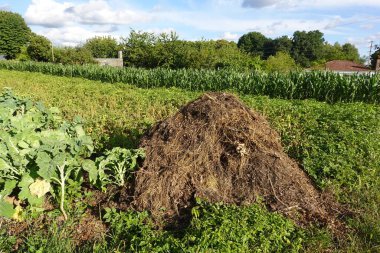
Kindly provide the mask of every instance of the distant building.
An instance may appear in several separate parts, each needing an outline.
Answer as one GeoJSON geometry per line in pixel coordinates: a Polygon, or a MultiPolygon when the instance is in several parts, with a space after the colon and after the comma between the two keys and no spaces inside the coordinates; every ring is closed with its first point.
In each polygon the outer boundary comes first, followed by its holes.
{"type": "Polygon", "coordinates": [[[0,55],[0,60],[6,60],[6,56],[4,55],[0,55]]]}
{"type": "Polygon", "coordinates": [[[342,60],[336,60],[330,61],[325,64],[325,70],[330,71],[337,73],[350,75],[353,74],[368,74],[372,75],[380,72],[380,58],[378,58],[376,64],[375,69],[371,69],[370,67],[365,66],[361,64],[356,63],[352,61],[342,60]]]}
{"type": "Polygon", "coordinates": [[[361,64],[356,63],[352,61],[342,60],[332,60],[334,61],[330,61],[325,64],[325,69],[329,71],[345,74],[364,74],[374,72],[371,69],[361,64]]]}
{"type": "Polygon", "coordinates": [[[106,66],[119,67],[123,67],[123,58],[122,51],[118,51],[118,58],[95,58],[94,60],[98,62],[100,66],[106,66]]]}

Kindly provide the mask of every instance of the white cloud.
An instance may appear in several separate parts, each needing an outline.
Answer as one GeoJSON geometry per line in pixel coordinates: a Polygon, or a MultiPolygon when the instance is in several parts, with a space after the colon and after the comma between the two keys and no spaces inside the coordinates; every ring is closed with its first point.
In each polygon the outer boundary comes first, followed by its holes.
{"type": "Polygon", "coordinates": [[[308,0],[302,0],[301,3],[303,5],[315,7],[342,7],[359,6],[363,7],[364,6],[368,6],[379,7],[380,5],[380,1],[376,0],[359,0],[361,1],[355,0],[312,0],[306,1],[308,0]]]}
{"type": "Polygon", "coordinates": [[[173,32],[176,33],[175,29],[173,28],[152,28],[148,29],[144,30],[144,31],[149,33],[153,33],[157,35],[162,34],[162,33],[169,34],[173,32]]]}
{"type": "Polygon", "coordinates": [[[87,3],[83,4],[77,6],[72,9],[78,19],[80,23],[89,24],[129,24],[137,22],[146,22],[151,20],[153,18],[148,13],[142,12],[135,10],[130,10],[126,9],[122,10],[113,10],[109,5],[107,1],[101,0],[91,0],[87,3]]]}
{"type": "Polygon", "coordinates": [[[100,33],[113,33],[119,30],[119,27],[116,25],[95,25],[91,27],[94,29],[91,29],[95,32],[100,33]]]}
{"type": "Polygon", "coordinates": [[[268,6],[270,6],[274,5],[280,1],[277,0],[244,0],[242,6],[248,8],[260,8],[268,6]]]}
{"type": "Polygon", "coordinates": [[[151,20],[152,16],[147,13],[131,9],[113,10],[106,0],[93,0],[80,4],[76,4],[73,2],[65,2],[61,3],[54,0],[32,0],[25,14],[25,18],[28,24],[33,25],[39,25],[45,27],[63,27],[75,23],[91,25],[107,25],[130,24],[137,22],[146,22],[151,20]]]}
{"type": "Polygon", "coordinates": [[[284,8],[285,7],[308,8],[312,7],[317,8],[339,7],[362,6],[380,6],[380,0],[360,0],[362,1],[354,0],[244,0],[241,5],[245,8],[258,8],[269,7],[271,6],[284,8]]]}
{"type": "Polygon", "coordinates": [[[72,13],[64,11],[67,9],[73,8],[75,4],[64,2],[66,3],[61,3],[51,0],[32,0],[31,4],[28,7],[24,17],[27,23],[31,25],[40,25],[46,27],[62,27],[73,21],[75,17],[72,13]]]}
{"type": "Polygon", "coordinates": [[[54,28],[50,28],[42,30],[42,31],[38,33],[45,36],[49,39],[55,44],[57,45],[70,46],[76,46],[79,44],[83,43],[88,39],[97,36],[106,36],[110,34],[106,32],[95,32],[81,27],[73,26],[66,26],[68,27],[54,28]]]}
{"type": "Polygon", "coordinates": [[[366,30],[371,30],[376,27],[375,26],[374,24],[363,24],[361,25],[360,26],[360,27],[366,30]]]}
{"type": "Polygon", "coordinates": [[[113,9],[108,1],[104,0],[89,0],[80,4],[76,4],[74,0],[62,2],[55,0],[32,0],[26,11],[24,18],[29,25],[43,27],[39,29],[39,33],[47,37],[56,44],[67,46],[74,46],[84,42],[89,38],[96,36],[112,35],[116,37],[120,37],[114,33],[119,30],[121,25],[130,25],[134,23],[142,23],[152,20],[152,15],[148,13],[143,12],[129,8],[113,9]]]}
{"type": "MultiPolygon", "coordinates": [[[[369,49],[371,41],[373,42],[373,46],[379,44],[380,46],[380,32],[379,32],[372,35],[358,38],[359,37],[349,37],[348,40],[349,43],[352,43],[359,46],[368,48],[368,52],[369,50],[369,49]]],[[[372,53],[374,49],[375,48],[372,48],[372,53]]]]}
{"type": "Polygon", "coordinates": [[[339,17],[332,18],[327,16],[325,19],[303,19],[299,18],[289,19],[285,19],[280,17],[276,18],[236,19],[230,18],[218,17],[211,15],[205,15],[199,14],[187,15],[183,14],[181,15],[171,15],[171,21],[173,22],[182,23],[200,30],[206,31],[221,32],[230,31],[234,33],[245,33],[251,31],[257,31],[262,33],[267,36],[279,36],[292,33],[297,30],[304,30],[308,31],[315,30],[322,30],[320,31],[330,30],[338,26],[344,20],[339,17]]]}
{"type": "Polygon", "coordinates": [[[215,6],[222,7],[226,6],[229,7],[235,7],[240,5],[241,4],[241,0],[210,0],[211,4],[215,6]]]}
{"type": "Polygon", "coordinates": [[[232,41],[236,40],[240,37],[239,34],[229,32],[225,32],[221,38],[222,39],[230,41],[232,41]]]}

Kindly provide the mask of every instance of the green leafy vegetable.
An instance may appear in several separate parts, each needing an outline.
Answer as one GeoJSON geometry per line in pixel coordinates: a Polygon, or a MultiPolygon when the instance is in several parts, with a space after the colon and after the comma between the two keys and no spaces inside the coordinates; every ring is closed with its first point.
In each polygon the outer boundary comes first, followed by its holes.
{"type": "MultiPolygon", "coordinates": [[[[90,156],[93,151],[93,144],[91,138],[85,134],[81,120],[76,117],[72,123],[63,121],[57,108],[46,109],[41,103],[34,103],[29,100],[15,97],[9,89],[0,98],[0,201],[12,193],[14,189],[18,187],[17,199],[28,203],[32,207],[39,209],[43,206],[45,194],[50,191],[50,186],[59,186],[61,192],[60,205],[63,215],[67,220],[67,215],[64,209],[65,186],[67,179],[83,169],[89,172],[92,178],[95,174],[94,170],[95,166],[91,167],[94,163],[86,158],[90,156]]],[[[13,205],[8,203],[3,205],[1,216],[11,217],[14,212],[13,205]]]]}
{"type": "Polygon", "coordinates": [[[97,158],[96,162],[98,166],[98,175],[101,187],[104,190],[105,185],[110,184],[114,184],[118,186],[123,186],[127,180],[128,180],[132,177],[133,173],[137,167],[137,162],[139,158],[144,158],[146,153],[141,149],[127,149],[116,147],[111,150],[107,151],[104,156],[97,158]]]}

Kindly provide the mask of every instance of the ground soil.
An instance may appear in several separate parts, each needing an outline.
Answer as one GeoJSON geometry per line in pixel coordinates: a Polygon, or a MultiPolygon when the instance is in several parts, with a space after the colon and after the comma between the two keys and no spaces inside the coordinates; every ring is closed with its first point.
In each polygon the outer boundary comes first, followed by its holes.
{"type": "Polygon", "coordinates": [[[189,213],[197,197],[212,202],[221,202],[229,204],[245,205],[253,203],[259,199],[263,200],[269,209],[283,214],[293,219],[300,224],[308,224],[314,222],[332,227],[339,226],[337,218],[338,212],[332,210],[339,209],[337,204],[316,189],[310,179],[298,164],[287,156],[281,145],[279,134],[271,128],[266,119],[258,113],[249,109],[234,96],[226,93],[207,93],[185,106],[175,115],[155,125],[142,139],[140,147],[144,148],[146,152],[146,158],[142,168],[136,173],[134,206],[138,210],[149,210],[157,221],[167,224],[179,224],[189,217],[189,213]]]}
{"type": "Polygon", "coordinates": [[[86,212],[81,218],[78,223],[73,226],[72,229],[73,229],[71,237],[73,238],[76,245],[80,245],[84,243],[90,242],[99,241],[103,238],[106,233],[107,229],[105,224],[97,217],[93,215],[89,212],[86,212]]]}
{"type": "MultiPolygon", "coordinates": [[[[64,221],[63,216],[56,218],[51,218],[44,214],[37,218],[24,221],[16,221],[5,219],[0,217],[0,229],[4,227],[7,231],[7,235],[16,237],[15,243],[13,246],[13,251],[15,252],[19,250],[20,245],[24,244],[26,239],[31,235],[34,235],[38,231],[42,231],[41,237],[46,232],[45,236],[49,236],[48,231],[50,226],[56,221],[59,226],[63,226],[64,221]]],[[[71,223],[65,227],[65,237],[70,237],[75,245],[79,246],[85,243],[99,241],[103,238],[107,231],[107,227],[98,217],[93,215],[89,210],[78,218],[74,223],[71,223]]]]}

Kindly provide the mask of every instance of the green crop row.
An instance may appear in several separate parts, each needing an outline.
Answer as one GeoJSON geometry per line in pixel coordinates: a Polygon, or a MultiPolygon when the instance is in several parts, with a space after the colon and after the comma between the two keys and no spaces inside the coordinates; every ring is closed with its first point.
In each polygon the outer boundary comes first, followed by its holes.
{"type": "Polygon", "coordinates": [[[184,69],[175,70],[158,68],[149,70],[133,68],[122,68],[102,67],[94,65],[83,66],[75,65],[60,65],[49,63],[2,61],[0,63],[0,69],[36,72],[57,76],[78,77],[112,83],[120,82],[121,83],[131,84],[142,88],[165,87],[175,87],[192,91],[221,91],[228,90],[237,92],[241,94],[258,95],[264,95],[273,98],[298,99],[308,99],[310,98],[331,103],[338,102],[355,102],[359,101],[369,103],[380,103],[380,75],[342,75],[329,72],[319,72],[315,71],[309,72],[293,72],[285,74],[276,73],[252,72],[243,73],[232,70],[206,70],[184,69]]]}

